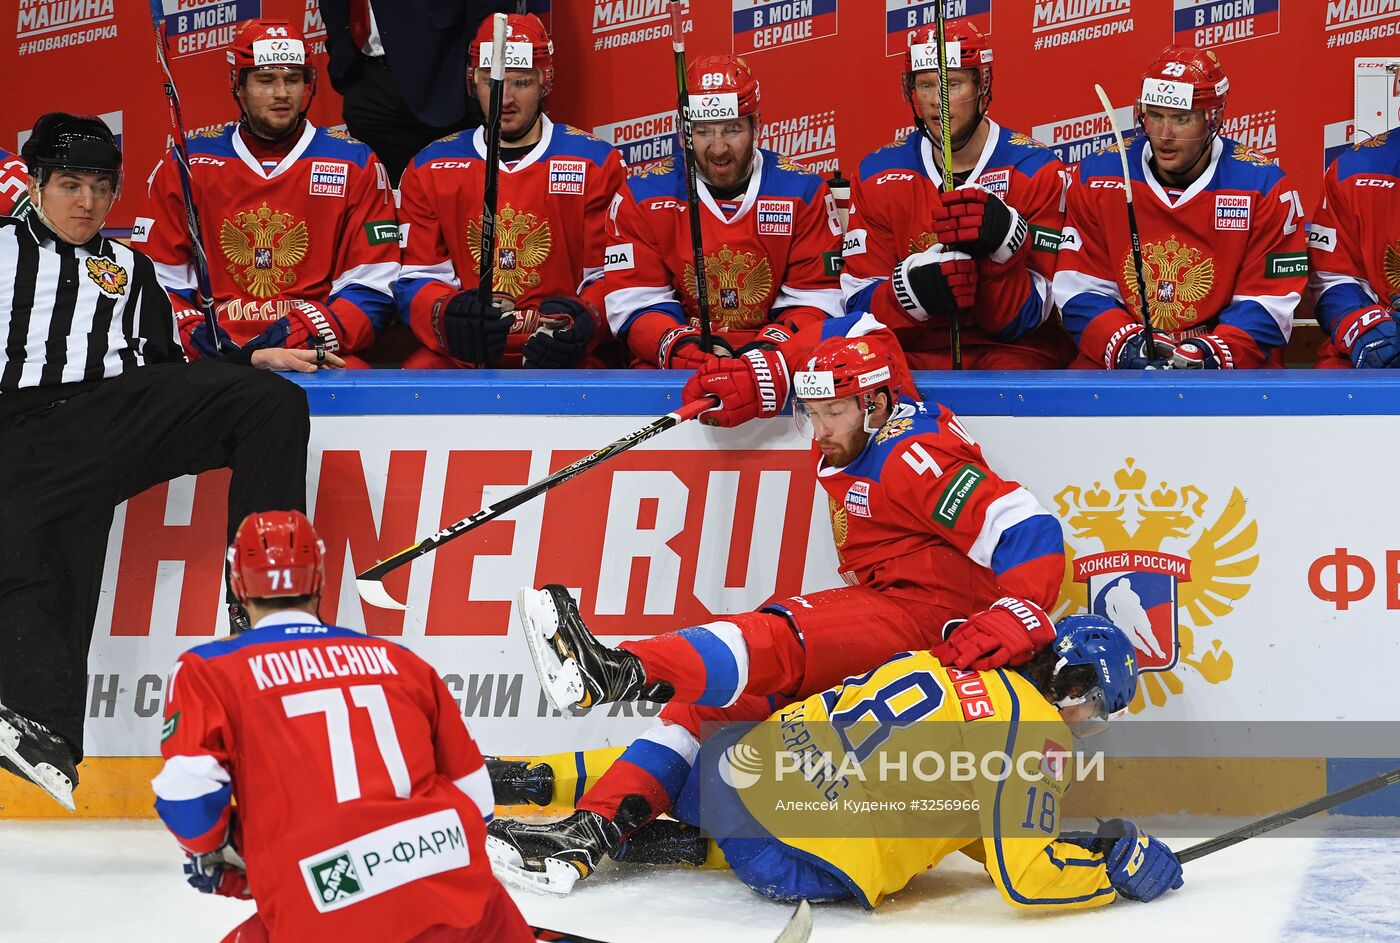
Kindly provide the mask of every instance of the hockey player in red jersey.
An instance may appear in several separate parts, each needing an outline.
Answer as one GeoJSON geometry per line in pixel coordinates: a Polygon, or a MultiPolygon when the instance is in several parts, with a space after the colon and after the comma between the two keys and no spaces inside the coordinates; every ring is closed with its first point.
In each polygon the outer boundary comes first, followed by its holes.
{"type": "MultiPolygon", "coordinates": [[[[393,314],[392,291],[399,260],[397,219],[386,173],[368,147],[340,133],[313,126],[306,117],[317,83],[299,30],[282,20],[248,20],[239,27],[229,51],[231,89],[242,119],[216,132],[188,140],[194,201],[198,209],[220,329],[239,346],[303,348],[322,347],[345,358],[349,366],[366,366],[360,358],[345,356],[368,349],[393,314]]],[[[193,359],[212,355],[215,347],[195,302],[196,280],[180,182],[172,154],[156,166],[149,183],[149,216],[137,218],[132,240],[156,262],[158,274],[172,297],[186,354],[193,359]]]]}
{"type": "Polygon", "coordinates": [[[841,280],[848,312],[868,311],[894,329],[914,369],[946,369],[951,366],[950,319],[960,317],[963,366],[982,369],[1036,369],[1064,367],[1073,355],[1072,345],[1052,317],[1051,286],[1063,217],[1062,197],[1068,172],[1052,151],[1025,135],[1002,127],[985,114],[992,98],[993,51],[989,40],[971,24],[958,23],[947,28],[952,173],[956,188],[944,193],[943,122],[940,115],[937,45],[933,27],[910,33],[903,88],[914,114],[916,132],[865,157],[852,184],[850,216],[845,237],[841,280]]]}
{"type": "MultiPolygon", "coordinates": [[[[475,366],[560,368],[604,365],[591,355],[606,334],[599,289],[588,290],[602,275],[609,205],[624,184],[625,171],[620,154],[611,146],[581,130],[549,120],[543,105],[554,84],[553,45],[539,19],[532,14],[510,15],[501,124],[501,152],[493,289],[497,298],[507,299],[515,315],[505,317],[478,293],[486,145],[485,131],[459,132],[425,147],[409,164],[401,184],[405,248],[396,294],[400,313],[426,348],[405,360],[406,368],[475,366]]],[[[484,112],[489,112],[492,17],[486,17],[470,47],[470,76],[484,112]]]]}
{"type": "Polygon", "coordinates": [[[1125,204],[1121,159],[1115,145],[1083,160],[1068,193],[1066,221],[1052,290],[1066,327],[1080,348],[1074,367],[1120,369],[1224,369],[1281,366],[1281,351],[1291,334],[1294,311],[1307,281],[1302,202],[1291,182],[1273,160],[1220,134],[1230,82],[1213,51],[1168,45],[1145,73],[1137,100],[1137,122],[1143,133],[1126,145],[1147,298],[1157,349],[1147,350],[1140,295],[1125,204]]]}
{"type": "Polygon", "coordinates": [[[25,162],[18,156],[0,148],[0,216],[24,217],[32,206],[28,194],[28,174],[25,162]]]}
{"type": "Polygon", "coordinates": [[[225,943],[325,940],[432,943],[533,941],[534,936],[488,866],[482,842],[495,805],[487,770],[451,696],[433,668],[400,645],[322,623],[316,614],[323,588],[325,548],[304,516],[292,510],[252,514],[241,523],[229,552],[230,583],[254,621],[252,630],[193,648],[180,657],[169,676],[162,742],[163,768],[153,782],[156,811],[186,851],[188,883],[206,893],[255,899],[259,911],[225,938],[225,943]]]}
{"type": "Polygon", "coordinates": [[[1330,339],[1318,349],[1317,368],[1394,368],[1400,365],[1400,229],[1395,221],[1400,218],[1400,135],[1393,131],[1359,142],[1338,156],[1325,175],[1323,195],[1310,227],[1308,242],[1310,269],[1309,287],[1317,317],[1330,339]]]}
{"type": "Polygon", "coordinates": [[[634,366],[693,370],[713,353],[730,354],[752,341],[768,347],[779,344],[806,325],[843,313],[837,276],[841,230],[834,201],[825,183],[787,158],[756,146],[760,117],[760,86],[744,59],[725,55],[697,57],[687,69],[707,290],[715,342],[711,351],[702,351],[684,162],[671,157],[631,178],[613,209],[613,238],[607,254],[603,284],[608,318],[614,334],[625,342],[634,366]]]}
{"type": "Polygon", "coordinates": [[[1056,602],[1064,566],[1061,526],[1026,489],[992,471],[975,442],[946,407],[927,412],[887,331],[823,341],[793,380],[798,412],[811,426],[819,482],[828,495],[844,586],[773,602],[757,610],[608,649],[591,635],[567,589],[556,585],[521,592],[519,612],[545,692],[557,708],[639,700],[664,703],[656,725],[634,742],[578,802],[573,816],[548,826],[500,820],[491,824],[488,846],[499,872],[522,883],[564,892],[626,838],[672,805],[698,750],[704,722],[766,719],[776,706],[805,698],[906,650],[930,648],[945,664],[982,670],[1026,661],[1055,638],[1047,611],[1056,602]]]}

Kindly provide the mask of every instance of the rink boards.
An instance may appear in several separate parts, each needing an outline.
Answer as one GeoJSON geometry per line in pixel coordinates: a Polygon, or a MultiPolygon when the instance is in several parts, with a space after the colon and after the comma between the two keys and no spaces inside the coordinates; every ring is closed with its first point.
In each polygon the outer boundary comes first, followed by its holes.
{"type": "MultiPolygon", "coordinates": [[[[1130,719],[1260,731],[1231,741],[1226,762],[1211,754],[1108,761],[1117,804],[1135,777],[1144,783],[1134,814],[1190,812],[1253,816],[1311,798],[1379,768],[1365,738],[1332,735],[1399,718],[1391,681],[1400,641],[1400,502],[1387,486],[1399,449],[1400,382],[1390,377],[1262,372],[1252,376],[921,375],[921,389],[958,411],[996,469],[1024,483],[1063,522],[1072,556],[1058,613],[1109,606],[1133,623],[1146,676],[1130,719]]],[[[684,424],[413,564],[385,582],[408,612],[370,610],[353,590],[353,573],[676,407],[681,379],[664,373],[553,375],[374,372],[306,381],[314,417],[308,479],[311,515],[329,550],[325,619],[394,638],[426,657],[442,673],[485,752],[529,754],[622,743],[649,724],[651,710],[557,717],[544,703],[511,609],[518,588],[557,581],[575,589],[591,626],[611,638],[647,636],[836,583],[829,501],[816,485],[807,445],[787,417],[733,431],[684,424]]],[[[178,653],[223,631],[221,568],[226,472],[156,487],[119,509],[112,531],[91,660],[87,750],[78,805],[90,815],[148,815],[166,674],[178,653]]],[[[0,815],[50,815],[38,793],[0,781],[0,815]]],[[[1347,811],[1400,814],[1400,800],[1383,793],[1347,811]]]]}

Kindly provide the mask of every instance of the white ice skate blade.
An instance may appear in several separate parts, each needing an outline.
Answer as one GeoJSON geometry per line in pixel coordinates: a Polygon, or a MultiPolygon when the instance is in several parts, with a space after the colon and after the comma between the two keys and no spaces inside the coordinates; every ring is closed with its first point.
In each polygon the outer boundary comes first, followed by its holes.
{"type": "Polygon", "coordinates": [[[547,591],[525,588],[519,592],[517,609],[533,662],[546,698],[555,711],[568,711],[584,698],[585,688],[579,667],[575,661],[561,658],[550,642],[558,632],[559,616],[551,596],[547,591]]]}
{"type": "Polygon", "coordinates": [[[577,868],[570,864],[552,859],[545,859],[545,870],[541,872],[526,869],[517,850],[507,842],[489,835],[486,839],[486,847],[493,873],[505,884],[530,892],[559,897],[567,896],[580,876],[577,868]]]}
{"type": "Polygon", "coordinates": [[[27,762],[18,752],[18,745],[23,737],[18,730],[0,717],[0,753],[16,765],[28,779],[40,787],[70,812],[76,812],[71,783],[67,777],[50,764],[41,762],[37,767],[27,762]]]}

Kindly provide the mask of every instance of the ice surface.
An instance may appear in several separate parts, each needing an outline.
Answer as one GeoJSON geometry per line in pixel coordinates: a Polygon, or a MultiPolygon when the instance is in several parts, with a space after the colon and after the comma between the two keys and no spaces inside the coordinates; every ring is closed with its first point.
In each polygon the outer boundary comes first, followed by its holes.
{"type": "MultiPolygon", "coordinates": [[[[1246,941],[1400,940],[1400,839],[1368,837],[1258,838],[1186,865],[1186,887],[1148,905],[1124,901],[1086,913],[1033,914],[1016,911],[1004,904],[979,865],[957,854],[870,914],[851,904],[817,906],[813,941],[835,943],[952,939],[962,942],[1027,939],[1100,939],[1135,943],[1225,940],[1246,941]]],[[[184,883],[179,850],[157,822],[0,822],[0,941],[7,943],[130,941],[137,943],[216,941],[253,909],[251,904],[197,894],[184,883]]],[[[562,901],[520,893],[516,897],[530,922],[621,943],[772,943],[792,909],[760,899],[728,873],[607,864],[562,901]]],[[[1172,837],[1171,845],[1184,848],[1194,840],[1172,837]]]]}

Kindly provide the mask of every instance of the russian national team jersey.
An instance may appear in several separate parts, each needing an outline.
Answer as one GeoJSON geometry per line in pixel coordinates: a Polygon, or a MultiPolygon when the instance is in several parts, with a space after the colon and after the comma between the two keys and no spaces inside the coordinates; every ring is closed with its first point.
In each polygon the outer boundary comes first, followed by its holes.
{"type": "MultiPolygon", "coordinates": [[[[584,131],[541,117],[542,140],[514,165],[500,164],[498,180],[498,211],[493,292],[513,297],[517,310],[534,308],[549,296],[579,296],[602,276],[609,206],[625,182],[625,169],[618,151],[584,131]]],[[[426,347],[445,355],[449,353],[433,322],[433,309],[459,291],[479,285],[481,230],[486,147],[482,130],[454,134],[427,146],[409,163],[401,183],[401,218],[404,236],[403,264],[396,293],[399,312],[426,347]]],[[[518,366],[526,333],[509,336],[503,366],[518,366]]]]}
{"type": "MultiPolygon", "coordinates": [[[[1302,203],[1290,180],[1270,158],[1227,138],[1218,137],[1203,175],[1173,199],[1149,168],[1150,144],[1141,135],[1128,144],[1128,160],[1148,299],[1154,327],[1177,340],[1210,332],[1222,338],[1231,348],[1235,368],[1276,365],[1291,333],[1294,312],[1308,279],[1302,203]]],[[[1111,336],[1122,328],[1141,323],[1141,307],[1128,224],[1120,155],[1115,145],[1085,158],[1069,191],[1065,226],[1053,291],[1065,325],[1080,347],[1081,365],[1102,367],[1111,336]]]]}
{"type": "Polygon", "coordinates": [[[1008,903],[1020,907],[1082,909],[1115,901],[1102,855],[1059,840],[1060,803],[1069,787],[1066,757],[1073,748],[1073,738],[1054,707],[1014,669],[980,672],[946,668],[925,651],[900,654],[873,670],[776,712],[728,752],[750,760],[794,753],[823,760],[761,787],[736,790],[754,820],[785,845],[820,863],[837,875],[862,904],[871,908],[958,849],[981,861],[1008,903]],[[976,758],[1000,754],[1039,761],[1014,762],[1006,778],[931,773],[930,756],[948,761],[962,751],[976,758]],[[806,821],[796,822],[786,809],[823,808],[823,802],[843,811],[870,802],[878,810],[903,802],[906,812],[803,811],[806,821]],[[898,725],[876,724],[876,717],[898,717],[898,725]]]}
{"type": "Polygon", "coordinates": [[[991,570],[1000,589],[1050,609],[1058,596],[1064,565],[1061,525],[1027,489],[992,472],[974,440],[946,407],[938,406],[936,416],[919,404],[905,402],[871,439],[862,453],[850,465],[836,469],[819,456],[817,476],[828,497],[842,578],[879,591],[916,595],[937,583],[936,550],[950,546],[980,566],[991,570]]]}
{"type": "MultiPolygon", "coordinates": [[[[750,183],[729,214],[715,199],[703,179],[697,179],[711,326],[736,349],[773,321],[782,321],[792,330],[843,313],[838,277],[841,229],[833,198],[821,177],[768,150],[756,149],[750,183]]],[[[613,208],[614,236],[608,250],[603,284],[608,319],[615,335],[625,340],[637,364],[655,366],[661,337],[679,324],[699,324],[686,178],[682,163],[668,157],[653,171],[632,177],[613,208]]]]}
{"type": "MultiPolygon", "coordinates": [[[[981,260],[975,308],[962,314],[962,343],[965,349],[1014,345],[1040,354],[1025,361],[989,364],[998,367],[1026,366],[1063,367],[1070,349],[1059,326],[1051,318],[1051,284],[1063,221],[1063,194],[1068,172],[1052,151],[1024,134],[1010,131],[987,119],[990,129],[984,148],[967,180],[995,194],[1025,218],[1030,230],[1021,252],[1002,265],[981,260]]],[[[895,267],[908,255],[928,249],[937,242],[932,226],[934,208],[940,204],[943,176],[926,135],[914,133],[865,157],[852,187],[851,206],[844,246],[841,282],[848,312],[870,311],[894,329],[914,368],[946,368],[949,364],[949,316],[933,312],[927,322],[914,321],[895,297],[888,282],[895,267]]]]}
{"type": "MultiPolygon", "coordinates": [[[[371,346],[381,328],[393,317],[393,287],[399,268],[397,219],[386,172],[368,147],[340,132],[317,128],[307,122],[299,140],[275,168],[266,169],[247,147],[238,124],[188,140],[193,194],[199,217],[219,324],[237,344],[250,340],[287,314],[295,300],[325,304],[340,322],[341,352],[353,353],[371,346]]],[[[158,274],[172,297],[177,318],[194,310],[197,286],[178,171],[170,154],[158,164],[150,179],[148,216],[137,218],[131,240],[155,261],[158,274]]]]}
{"type": "Polygon", "coordinates": [[[181,656],[169,676],[162,743],[163,769],[153,782],[157,813],[188,852],[209,853],[222,846],[233,813],[251,890],[274,940],[408,939],[435,923],[467,928],[481,920],[483,905],[496,891],[485,853],[485,824],[494,812],[494,796],[482,757],[446,687],[428,664],[400,645],[321,623],[300,612],[268,616],[253,631],[195,647],[181,656]]]}
{"type": "Polygon", "coordinates": [[[1400,308],[1400,189],[1400,134],[1388,132],[1357,144],[1342,153],[1327,170],[1322,198],[1309,229],[1310,290],[1314,299],[1317,318],[1332,340],[1324,346],[1335,357],[1338,326],[1352,312],[1378,303],[1393,310],[1400,308]]]}
{"type": "Polygon", "coordinates": [[[26,165],[21,158],[0,148],[0,216],[9,216],[24,217],[31,207],[31,203],[28,193],[28,177],[26,165]]]}

